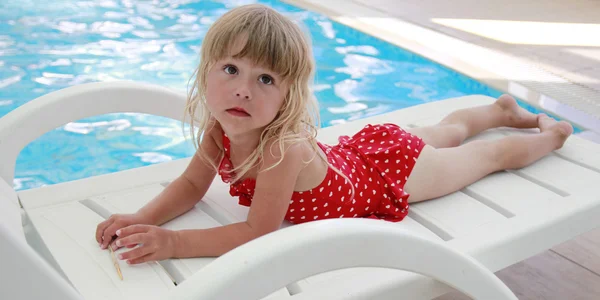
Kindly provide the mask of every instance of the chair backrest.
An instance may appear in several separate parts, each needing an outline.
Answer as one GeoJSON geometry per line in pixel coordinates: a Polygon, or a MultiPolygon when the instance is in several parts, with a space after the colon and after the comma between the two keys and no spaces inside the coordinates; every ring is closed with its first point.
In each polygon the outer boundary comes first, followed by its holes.
{"type": "Polygon", "coordinates": [[[17,194],[6,182],[0,179],[0,267],[0,299],[22,299],[26,300],[33,299],[71,300],[82,299],[78,293],[27,243],[23,229],[17,194]]]}
{"type": "Polygon", "coordinates": [[[112,113],[144,113],[184,121],[186,102],[186,94],[182,93],[157,85],[139,82],[121,81],[114,82],[110,81],[79,84],[45,94],[22,105],[0,118],[0,177],[8,183],[12,183],[15,171],[16,159],[23,148],[42,135],[64,124],[89,117],[112,113]]]}

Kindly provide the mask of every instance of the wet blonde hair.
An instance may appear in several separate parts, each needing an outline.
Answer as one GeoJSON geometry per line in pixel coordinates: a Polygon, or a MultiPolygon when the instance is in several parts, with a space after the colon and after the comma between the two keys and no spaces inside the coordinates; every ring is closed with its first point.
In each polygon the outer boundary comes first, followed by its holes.
{"type": "MultiPolygon", "coordinates": [[[[188,94],[186,112],[191,118],[190,133],[195,142],[196,149],[200,146],[202,137],[215,122],[211,115],[205,102],[205,93],[207,86],[207,74],[217,61],[231,55],[235,58],[245,58],[278,74],[288,89],[281,108],[273,121],[266,126],[262,133],[257,147],[245,161],[234,169],[235,174],[232,183],[239,179],[261,160],[265,146],[269,141],[274,140],[282,154],[278,162],[263,171],[273,168],[283,160],[284,146],[295,142],[307,140],[320,158],[327,162],[318,149],[316,138],[317,131],[320,125],[319,109],[318,104],[310,89],[315,70],[315,65],[312,54],[310,40],[297,24],[271,8],[260,4],[251,4],[235,8],[222,15],[210,28],[202,41],[200,63],[194,73],[195,81],[188,94]],[[237,53],[230,52],[240,40],[244,43],[242,49],[237,53]]],[[[199,151],[200,157],[216,169],[218,168],[203,151],[199,151]]],[[[334,168],[341,176],[346,176],[334,168]]]]}

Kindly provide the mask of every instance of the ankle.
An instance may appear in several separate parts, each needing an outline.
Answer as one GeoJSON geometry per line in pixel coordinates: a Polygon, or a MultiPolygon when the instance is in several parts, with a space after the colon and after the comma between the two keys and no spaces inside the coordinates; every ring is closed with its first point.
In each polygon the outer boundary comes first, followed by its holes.
{"type": "Polygon", "coordinates": [[[496,102],[490,105],[490,113],[489,115],[494,125],[493,128],[500,127],[509,127],[513,122],[514,117],[514,113],[504,107],[496,102]]]}

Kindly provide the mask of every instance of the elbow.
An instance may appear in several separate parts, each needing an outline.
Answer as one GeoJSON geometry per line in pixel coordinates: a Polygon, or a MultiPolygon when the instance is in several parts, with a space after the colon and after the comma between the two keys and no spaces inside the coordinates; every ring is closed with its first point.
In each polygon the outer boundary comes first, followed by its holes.
{"type": "Polygon", "coordinates": [[[210,254],[219,256],[224,254],[249,242],[262,236],[274,231],[273,229],[267,229],[263,227],[257,227],[246,221],[247,222],[241,222],[234,224],[231,226],[226,226],[226,228],[230,228],[232,231],[227,234],[220,235],[221,243],[217,243],[220,245],[215,253],[210,254]]]}
{"type": "Polygon", "coordinates": [[[246,241],[250,241],[255,239],[273,232],[280,228],[279,227],[273,226],[258,225],[254,225],[249,222],[245,222],[248,228],[248,236],[247,234],[248,240],[246,241]]]}
{"type": "Polygon", "coordinates": [[[189,187],[199,194],[202,193],[202,189],[192,180],[184,173],[177,178],[184,183],[189,187]]]}

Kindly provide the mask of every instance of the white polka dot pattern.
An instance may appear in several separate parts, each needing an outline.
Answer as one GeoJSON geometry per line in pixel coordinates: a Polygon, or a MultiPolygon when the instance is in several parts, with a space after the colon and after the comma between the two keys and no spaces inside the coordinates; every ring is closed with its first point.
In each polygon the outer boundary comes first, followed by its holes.
{"type": "MultiPolygon", "coordinates": [[[[421,150],[425,145],[421,139],[406,132],[396,125],[387,123],[376,125],[367,125],[352,137],[344,136],[339,137],[339,144],[331,146],[319,143],[330,163],[348,177],[349,182],[329,167],[325,178],[320,185],[308,191],[294,192],[285,218],[292,223],[299,223],[328,218],[357,217],[366,217],[394,221],[401,221],[408,214],[408,194],[402,189],[414,166],[421,150]],[[355,189],[355,195],[352,199],[352,185],[355,189]]],[[[247,206],[251,205],[256,180],[249,178],[230,185],[230,195],[239,197],[239,204],[247,206]]],[[[229,140],[224,134],[223,143],[225,154],[218,171],[224,182],[230,182],[232,175],[229,171],[233,166],[229,159],[229,140]]]]}

